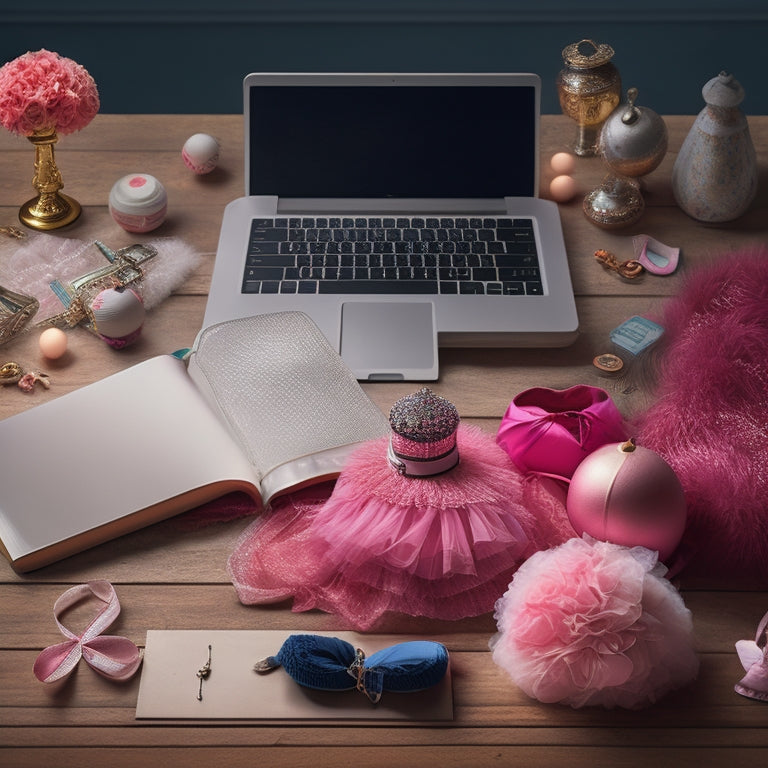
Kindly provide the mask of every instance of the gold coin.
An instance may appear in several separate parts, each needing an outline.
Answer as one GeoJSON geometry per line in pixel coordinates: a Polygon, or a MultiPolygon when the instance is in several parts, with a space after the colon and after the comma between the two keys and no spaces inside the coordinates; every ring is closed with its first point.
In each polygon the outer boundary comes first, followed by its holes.
{"type": "Polygon", "coordinates": [[[621,370],[624,364],[622,359],[616,355],[610,353],[607,353],[596,356],[593,360],[594,366],[603,371],[614,372],[621,370]]]}

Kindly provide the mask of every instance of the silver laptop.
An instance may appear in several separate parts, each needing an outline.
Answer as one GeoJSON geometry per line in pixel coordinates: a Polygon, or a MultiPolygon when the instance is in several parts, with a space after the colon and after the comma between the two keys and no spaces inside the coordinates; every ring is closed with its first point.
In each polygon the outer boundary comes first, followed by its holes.
{"type": "Polygon", "coordinates": [[[554,203],[537,198],[539,175],[540,78],[529,74],[281,74],[249,74],[244,81],[245,196],[230,203],[225,209],[204,325],[255,314],[297,309],[309,314],[360,380],[433,380],[438,378],[438,346],[566,346],[577,337],[578,323],[558,209],[554,203]]]}

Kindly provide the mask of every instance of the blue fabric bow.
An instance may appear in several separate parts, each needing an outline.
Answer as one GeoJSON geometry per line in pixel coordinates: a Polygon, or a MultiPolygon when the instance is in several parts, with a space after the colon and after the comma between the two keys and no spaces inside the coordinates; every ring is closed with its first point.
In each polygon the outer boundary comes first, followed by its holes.
{"type": "Polygon", "coordinates": [[[425,689],[438,683],[444,677],[448,664],[448,651],[442,644],[430,641],[412,641],[400,643],[381,650],[366,658],[363,651],[338,638],[313,635],[291,635],[284,643],[276,656],[269,657],[255,666],[256,671],[265,672],[280,666],[300,685],[317,690],[348,690],[354,688],[364,693],[375,704],[381,699],[383,691],[410,692],[425,689]]]}

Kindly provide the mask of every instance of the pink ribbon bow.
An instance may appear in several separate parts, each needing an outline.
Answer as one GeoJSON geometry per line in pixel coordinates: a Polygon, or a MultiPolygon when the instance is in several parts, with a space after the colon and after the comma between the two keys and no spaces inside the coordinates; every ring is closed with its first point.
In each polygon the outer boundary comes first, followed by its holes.
{"type": "Polygon", "coordinates": [[[113,585],[106,580],[96,580],[70,588],[59,597],[54,605],[54,617],[62,634],[69,639],[62,643],[50,646],[40,653],[34,664],[34,673],[40,681],[50,683],[60,680],[72,672],[82,657],[98,673],[113,680],[124,681],[132,677],[141,663],[143,657],[137,646],[125,637],[101,635],[120,614],[120,605],[113,585]],[[59,619],[60,615],[69,608],[93,595],[104,604],[95,617],[81,635],[76,635],[64,626],[59,619]]]}

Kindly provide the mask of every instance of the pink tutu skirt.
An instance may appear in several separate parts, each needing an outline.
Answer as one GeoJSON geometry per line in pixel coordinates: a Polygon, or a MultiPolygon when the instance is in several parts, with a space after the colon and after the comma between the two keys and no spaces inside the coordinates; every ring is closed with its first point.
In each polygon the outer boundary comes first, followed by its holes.
{"type": "Polygon", "coordinates": [[[327,499],[313,489],[277,502],[272,511],[244,531],[229,562],[229,572],[240,600],[247,604],[274,602],[292,598],[295,612],[317,608],[341,616],[357,629],[370,629],[387,611],[452,620],[489,612],[521,562],[538,549],[552,545],[553,527],[547,519],[540,520],[522,504],[524,479],[489,434],[462,424],[456,433],[461,460],[455,469],[436,477],[411,479],[397,473],[387,459],[387,439],[366,443],[354,453],[327,499]]]}

